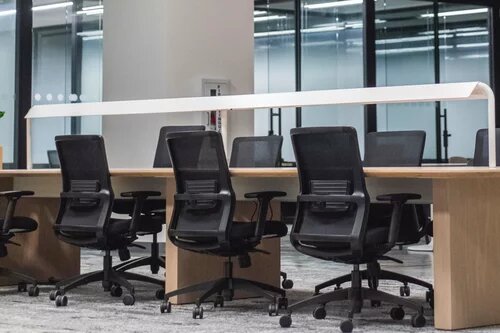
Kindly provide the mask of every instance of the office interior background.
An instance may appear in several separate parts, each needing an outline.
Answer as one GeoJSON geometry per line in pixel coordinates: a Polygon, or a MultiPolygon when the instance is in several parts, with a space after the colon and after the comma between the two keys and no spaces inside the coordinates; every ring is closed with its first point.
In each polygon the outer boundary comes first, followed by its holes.
{"type": "MultiPolygon", "coordinates": [[[[254,89],[256,93],[437,83],[479,81],[495,86],[495,30],[498,24],[488,9],[499,6],[493,1],[354,0],[342,2],[341,6],[330,0],[256,0],[254,8],[254,89]]],[[[103,29],[106,6],[105,0],[75,0],[70,2],[47,0],[33,0],[33,11],[27,0],[1,0],[0,7],[0,109],[6,113],[0,123],[0,141],[4,147],[4,168],[25,167],[26,144],[22,118],[32,105],[42,104],[99,102],[103,100],[103,29]],[[20,12],[20,20],[16,22],[16,14],[20,12]]],[[[285,140],[281,157],[284,162],[293,162],[293,154],[288,132],[293,127],[325,125],[351,125],[357,129],[362,152],[365,133],[375,131],[422,129],[427,133],[424,159],[429,162],[440,162],[454,156],[472,158],[475,132],[487,124],[486,101],[430,103],[369,106],[377,112],[366,112],[363,106],[319,107],[312,110],[291,108],[255,111],[254,135],[283,134],[285,140]]],[[[38,119],[34,121],[32,131],[33,142],[32,157],[35,167],[48,167],[47,151],[55,148],[53,138],[59,134],[101,134],[103,126],[101,116],[61,119],[38,119]]]]}

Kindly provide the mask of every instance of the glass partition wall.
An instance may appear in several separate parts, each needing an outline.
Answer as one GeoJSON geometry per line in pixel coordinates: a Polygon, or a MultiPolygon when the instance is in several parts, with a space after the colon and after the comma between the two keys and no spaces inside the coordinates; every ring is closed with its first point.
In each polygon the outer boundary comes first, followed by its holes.
{"type": "MultiPolygon", "coordinates": [[[[33,60],[32,83],[32,104],[49,104],[97,102],[102,100],[102,52],[103,32],[102,28],[103,0],[79,0],[70,2],[47,0],[33,0],[33,60]]],[[[99,134],[101,130],[101,117],[70,117],[57,119],[35,119],[32,124],[32,158],[34,167],[44,168],[49,166],[48,161],[48,151],[55,149],[54,137],[63,134],[99,134]]]]}
{"type": "MultiPolygon", "coordinates": [[[[492,23],[489,18],[492,10],[499,11],[500,4],[486,0],[458,1],[401,0],[255,0],[255,92],[334,89],[362,87],[371,81],[378,86],[385,86],[473,81],[492,82],[490,78],[493,72],[492,23]],[[366,67],[375,63],[375,70],[366,67]]],[[[486,102],[444,103],[433,103],[377,105],[376,117],[367,117],[363,107],[324,107],[290,110],[286,116],[273,117],[277,110],[258,110],[255,125],[257,134],[274,133],[281,123],[282,134],[287,138],[291,126],[352,126],[357,129],[362,147],[366,131],[426,130],[427,138],[424,159],[429,162],[443,162],[454,156],[472,157],[476,130],[487,126],[486,102]]],[[[284,161],[294,161],[289,142],[284,141],[283,156],[284,161]]]]}
{"type": "Polygon", "coordinates": [[[15,105],[16,59],[16,0],[7,0],[0,2],[0,116],[0,140],[3,151],[3,160],[4,166],[10,165],[14,163],[15,139],[15,120],[16,116],[15,111],[15,105]]]}

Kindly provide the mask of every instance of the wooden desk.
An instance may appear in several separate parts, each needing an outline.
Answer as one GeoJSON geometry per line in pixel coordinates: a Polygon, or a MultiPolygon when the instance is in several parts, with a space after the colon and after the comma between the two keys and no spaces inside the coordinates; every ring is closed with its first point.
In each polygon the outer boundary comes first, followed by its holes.
{"type": "MultiPolygon", "coordinates": [[[[424,201],[433,203],[434,217],[434,274],[435,296],[435,327],[441,329],[457,329],[500,324],[500,288],[495,287],[500,279],[500,204],[500,168],[442,167],[424,167],[420,168],[365,168],[370,193],[373,199],[377,193],[399,191],[424,193],[424,201]]],[[[221,274],[221,268],[215,264],[219,259],[182,251],[167,243],[167,262],[166,289],[171,290],[184,285],[221,274]]],[[[275,189],[288,191],[288,199],[293,199],[298,191],[297,173],[295,169],[243,169],[231,169],[234,186],[240,199],[243,192],[251,190],[275,189]]],[[[115,193],[127,190],[154,186],[161,188],[167,199],[167,212],[170,217],[174,188],[172,169],[116,169],[111,171],[115,193]]],[[[43,198],[56,198],[60,189],[59,170],[0,170],[0,182],[4,189],[31,189],[43,194],[43,198]]],[[[237,273],[260,278],[277,284],[279,280],[279,247],[277,241],[262,245],[272,250],[273,256],[257,255],[253,258],[254,270],[237,273]]],[[[247,206],[239,211],[245,219],[247,206]]]]}

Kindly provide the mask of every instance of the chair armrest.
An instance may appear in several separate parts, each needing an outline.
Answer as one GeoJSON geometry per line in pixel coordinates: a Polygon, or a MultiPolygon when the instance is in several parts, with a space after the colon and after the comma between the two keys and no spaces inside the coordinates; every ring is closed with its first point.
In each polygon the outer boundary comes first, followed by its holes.
{"type": "Polygon", "coordinates": [[[34,191],[5,191],[0,193],[0,197],[6,197],[8,201],[7,207],[5,213],[3,227],[1,231],[4,235],[5,234],[9,233],[12,223],[16,207],[17,200],[23,196],[29,196],[34,195],[34,191]]]}
{"type": "Polygon", "coordinates": [[[243,196],[248,199],[262,199],[266,198],[271,199],[277,197],[283,197],[287,195],[287,193],[286,192],[278,191],[262,191],[258,192],[255,192],[247,193],[243,196]]]}
{"type": "Polygon", "coordinates": [[[403,207],[405,203],[409,200],[416,200],[421,198],[421,195],[412,193],[397,193],[393,194],[389,194],[381,195],[377,196],[377,200],[382,201],[390,202],[393,206],[390,226],[388,238],[388,246],[392,248],[396,244],[399,233],[402,216],[403,207]]]}
{"type": "Polygon", "coordinates": [[[161,196],[161,192],[155,191],[128,191],[130,192],[125,192],[121,193],[121,197],[128,198],[146,197],[150,197],[161,196]]]}
{"type": "Polygon", "coordinates": [[[395,193],[393,194],[388,194],[380,195],[376,197],[378,201],[395,202],[399,202],[404,203],[410,200],[416,200],[421,199],[421,195],[413,193],[395,193]]]}
{"type": "Polygon", "coordinates": [[[35,194],[33,191],[3,191],[5,192],[0,192],[0,197],[5,197],[10,200],[11,199],[17,199],[23,196],[31,196],[35,194]]]}

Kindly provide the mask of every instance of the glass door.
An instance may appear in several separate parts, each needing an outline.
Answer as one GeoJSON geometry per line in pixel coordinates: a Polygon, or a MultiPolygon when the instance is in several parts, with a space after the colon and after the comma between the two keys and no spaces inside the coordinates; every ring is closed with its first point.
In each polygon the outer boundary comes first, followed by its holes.
{"type": "MultiPolygon", "coordinates": [[[[254,79],[255,93],[292,92],[296,90],[295,74],[295,0],[280,1],[270,0],[256,0],[255,4],[254,19],[255,27],[254,62],[255,74],[254,79]]],[[[279,109],[263,109],[255,111],[254,131],[255,135],[264,136],[270,134],[281,134],[284,139],[282,151],[282,161],[295,161],[290,136],[290,129],[296,127],[296,113],[295,108],[287,108],[279,109]]]]}
{"type": "MultiPolygon", "coordinates": [[[[432,84],[436,82],[435,68],[435,46],[433,4],[427,1],[401,0],[378,0],[376,4],[376,48],[377,70],[377,86],[432,84]]],[[[426,130],[426,144],[424,154],[424,159],[435,160],[438,154],[438,148],[436,122],[436,103],[432,103],[377,105],[377,131],[418,130],[426,130]]]]}
{"type": "MultiPolygon", "coordinates": [[[[363,6],[362,1],[342,1],[302,0],[301,23],[302,83],[302,91],[314,90],[360,88],[364,86],[363,51],[363,6]]],[[[364,106],[355,105],[351,106],[339,106],[307,107],[302,109],[302,126],[351,126],[357,129],[361,152],[364,151],[365,117],[364,115],[364,106]]]]}
{"type": "MultiPolygon", "coordinates": [[[[479,81],[490,84],[490,49],[488,25],[488,8],[468,5],[446,3],[439,6],[440,64],[440,79],[441,83],[479,81]]],[[[459,157],[472,158],[474,153],[475,136],[478,129],[487,128],[487,101],[468,101],[466,102],[447,102],[441,104],[441,109],[443,136],[443,159],[447,160],[452,157],[459,157]]]]}

